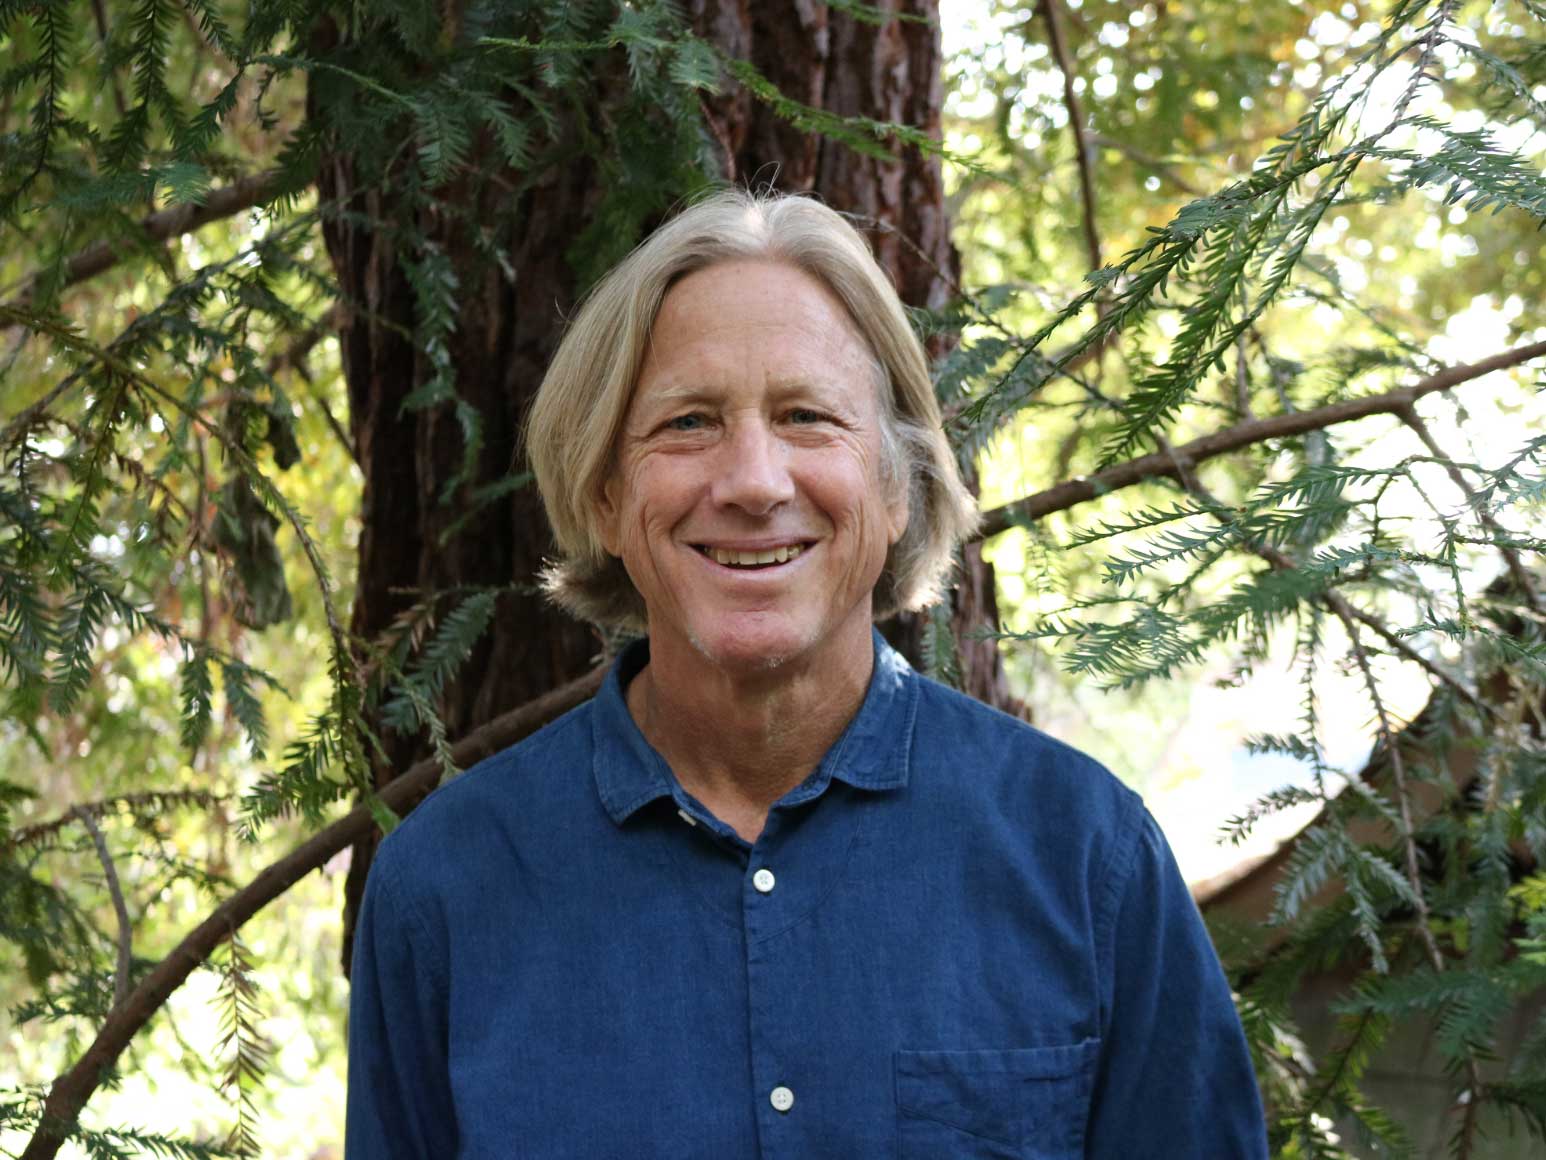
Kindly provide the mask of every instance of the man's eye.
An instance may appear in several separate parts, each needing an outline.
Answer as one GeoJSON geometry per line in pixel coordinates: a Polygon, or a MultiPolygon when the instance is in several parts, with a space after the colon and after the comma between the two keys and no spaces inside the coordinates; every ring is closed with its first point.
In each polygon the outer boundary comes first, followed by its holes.
{"type": "Polygon", "coordinates": [[[797,424],[806,424],[819,423],[826,420],[826,416],[821,412],[807,408],[799,408],[790,412],[789,417],[791,421],[797,424]]]}
{"type": "Polygon", "coordinates": [[[677,416],[667,421],[665,425],[667,429],[678,431],[692,431],[701,429],[706,422],[703,415],[696,413],[690,413],[677,416]]]}

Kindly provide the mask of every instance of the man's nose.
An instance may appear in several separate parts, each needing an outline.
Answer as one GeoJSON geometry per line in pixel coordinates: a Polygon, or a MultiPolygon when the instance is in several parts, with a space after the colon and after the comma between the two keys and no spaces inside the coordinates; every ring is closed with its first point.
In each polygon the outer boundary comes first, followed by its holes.
{"type": "Polygon", "coordinates": [[[787,450],[765,421],[760,419],[734,424],[729,437],[721,444],[713,487],[713,497],[716,503],[738,507],[753,515],[763,515],[793,497],[794,489],[786,460],[787,450]]]}

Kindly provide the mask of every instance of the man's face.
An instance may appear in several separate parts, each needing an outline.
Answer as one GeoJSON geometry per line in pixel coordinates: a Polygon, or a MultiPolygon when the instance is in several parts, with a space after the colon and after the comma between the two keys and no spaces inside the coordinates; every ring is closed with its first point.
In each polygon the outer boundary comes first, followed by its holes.
{"type": "Polygon", "coordinates": [[[716,665],[735,670],[765,669],[796,659],[817,660],[837,649],[869,648],[872,594],[889,549],[907,525],[905,490],[882,481],[880,429],[873,362],[841,303],[821,283],[792,266],[766,261],[733,261],[699,270],[677,282],[664,299],[630,405],[599,515],[603,545],[622,559],[647,608],[653,655],[688,646],[716,665]]]}

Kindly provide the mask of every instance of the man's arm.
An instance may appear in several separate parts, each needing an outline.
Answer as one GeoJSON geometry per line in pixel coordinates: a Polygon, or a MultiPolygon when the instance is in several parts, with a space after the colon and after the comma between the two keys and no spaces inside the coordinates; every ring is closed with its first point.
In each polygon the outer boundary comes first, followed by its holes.
{"type": "Polygon", "coordinates": [[[1094,1160],[1202,1160],[1265,1160],[1267,1153],[1264,1118],[1245,1040],[1225,978],[1194,903],[1157,824],[1145,810],[1135,851],[1115,916],[1102,1047],[1087,1139],[1087,1156],[1094,1160]]]}
{"type": "Polygon", "coordinates": [[[345,1160],[449,1160],[456,1155],[456,1130],[447,1069],[448,1033],[444,947],[434,938],[402,888],[399,867],[384,845],[371,868],[357,925],[352,959],[347,1117],[345,1160]]]}

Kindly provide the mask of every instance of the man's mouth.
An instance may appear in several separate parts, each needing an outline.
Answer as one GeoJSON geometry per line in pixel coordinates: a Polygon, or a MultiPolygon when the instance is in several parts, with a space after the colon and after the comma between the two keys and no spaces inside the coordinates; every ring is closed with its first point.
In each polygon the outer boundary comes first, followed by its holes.
{"type": "Polygon", "coordinates": [[[706,545],[693,545],[697,550],[717,563],[728,567],[754,569],[775,566],[797,558],[808,547],[805,543],[796,542],[767,548],[753,549],[740,549],[724,548],[706,545]]]}

